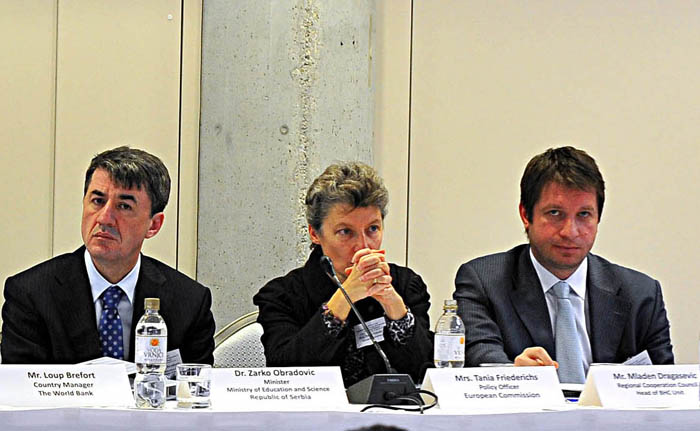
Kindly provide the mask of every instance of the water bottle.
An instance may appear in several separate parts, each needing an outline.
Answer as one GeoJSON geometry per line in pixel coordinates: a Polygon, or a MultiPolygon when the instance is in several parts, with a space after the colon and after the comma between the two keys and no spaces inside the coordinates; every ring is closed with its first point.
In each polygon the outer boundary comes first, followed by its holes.
{"type": "Polygon", "coordinates": [[[437,322],[435,330],[434,347],[434,363],[437,368],[460,368],[464,366],[465,350],[465,328],[462,320],[457,314],[457,300],[445,300],[443,308],[444,312],[437,322]]]}
{"type": "Polygon", "coordinates": [[[166,389],[164,372],[166,368],[167,346],[167,328],[164,320],[159,313],[160,303],[159,298],[145,298],[145,312],[136,326],[135,333],[135,361],[137,372],[134,383],[134,396],[137,408],[155,409],[162,408],[166,400],[166,389]]]}

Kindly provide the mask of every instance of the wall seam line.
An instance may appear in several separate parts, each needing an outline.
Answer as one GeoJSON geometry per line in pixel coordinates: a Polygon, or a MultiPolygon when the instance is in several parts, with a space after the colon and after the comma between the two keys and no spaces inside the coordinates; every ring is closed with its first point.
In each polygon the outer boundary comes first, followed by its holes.
{"type": "Polygon", "coordinates": [[[411,147],[412,111],[412,89],[413,67],[413,46],[414,4],[414,0],[411,1],[410,22],[409,57],[409,72],[408,95],[408,117],[407,162],[406,217],[405,248],[405,266],[409,267],[409,244],[410,220],[411,166],[411,147]]]}
{"type": "Polygon", "coordinates": [[[49,236],[49,256],[53,258],[55,251],[55,226],[56,182],[57,124],[58,81],[58,69],[59,27],[59,11],[60,1],[56,0],[55,5],[55,14],[54,50],[53,57],[54,65],[53,69],[54,73],[53,104],[53,118],[51,144],[52,158],[51,167],[52,171],[50,175],[51,179],[51,194],[50,198],[51,204],[51,208],[49,216],[49,236]]]}
{"type": "Polygon", "coordinates": [[[178,138],[177,142],[178,146],[177,151],[178,155],[177,162],[177,195],[176,218],[175,268],[179,270],[180,244],[180,224],[181,188],[182,166],[182,120],[183,110],[182,108],[183,100],[182,96],[183,92],[183,76],[184,38],[185,0],[181,0],[180,11],[180,25],[179,40],[180,44],[179,55],[179,68],[178,115],[178,138]]]}

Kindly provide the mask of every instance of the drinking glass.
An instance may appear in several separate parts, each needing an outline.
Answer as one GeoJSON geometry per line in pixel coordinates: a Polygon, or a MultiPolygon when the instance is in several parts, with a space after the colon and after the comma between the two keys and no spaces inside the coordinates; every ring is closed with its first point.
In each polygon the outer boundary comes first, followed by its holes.
{"type": "Polygon", "coordinates": [[[190,363],[188,364],[177,364],[177,386],[176,395],[178,408],[210,408],[211,365],[205,364],[198,364],[190,363]]]}

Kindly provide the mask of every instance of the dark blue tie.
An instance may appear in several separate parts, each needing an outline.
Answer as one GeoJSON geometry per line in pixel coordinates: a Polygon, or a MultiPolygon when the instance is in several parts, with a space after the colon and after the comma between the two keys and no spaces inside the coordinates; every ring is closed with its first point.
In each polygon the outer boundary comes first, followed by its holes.
{"type": "Polygon", "coordinates": [[[117,286],[111,286],[102,293],[102,312],[98,329],[100,338],[100,342],[103,356],[111,357],[124,360],[123,334],[122,322],[118,310],[118,306],[124,292],[117,286]]]}

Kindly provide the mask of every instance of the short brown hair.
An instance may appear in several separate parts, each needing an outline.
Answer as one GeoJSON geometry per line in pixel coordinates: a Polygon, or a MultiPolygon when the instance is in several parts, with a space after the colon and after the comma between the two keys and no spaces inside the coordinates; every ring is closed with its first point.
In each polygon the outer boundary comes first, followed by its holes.
{"type": "Polygon", "coordinates": [[[532,221],[534,206],[539,199],[542,191],[547,184],[552,181],[567,187],[582,190],[595,189],[598,207],[598,219],[602,214],[605,197],[605,184],[602,176],[594,159],[585,152],[570,146],[552,148],[532,158],[527,165],[521,179],[520,186],[521,191],[520,202],[524,207],[528,221],[532,221]]]}
{"type": "Polygon", "coordinates": [[[324,172],[314,180],[307,192],[305,201],[307,223],[319,232],[323,222],[331,208],[337,204],[347,204],[354,208],[374,206],[380,210],[383,219],[387,213],[388,192],[377,172],[372,167],[360,162],[347,162],[329,165],[324,172]]]}
{"type": "Polygon", "coordinates": [[[112,181],[122,187],[129,188],[135,187],[141,189],[143,186],[151,201],[151,216],[163,211],[168,202],[171,182],[167,168],[159,158],[143,150],[133,149],[126,146],[121,146],[98,154],[92,160],[85,174],[84,195],[86,194],[93,174],[96,169],[103,169],[109,174],[112,181]]]}

